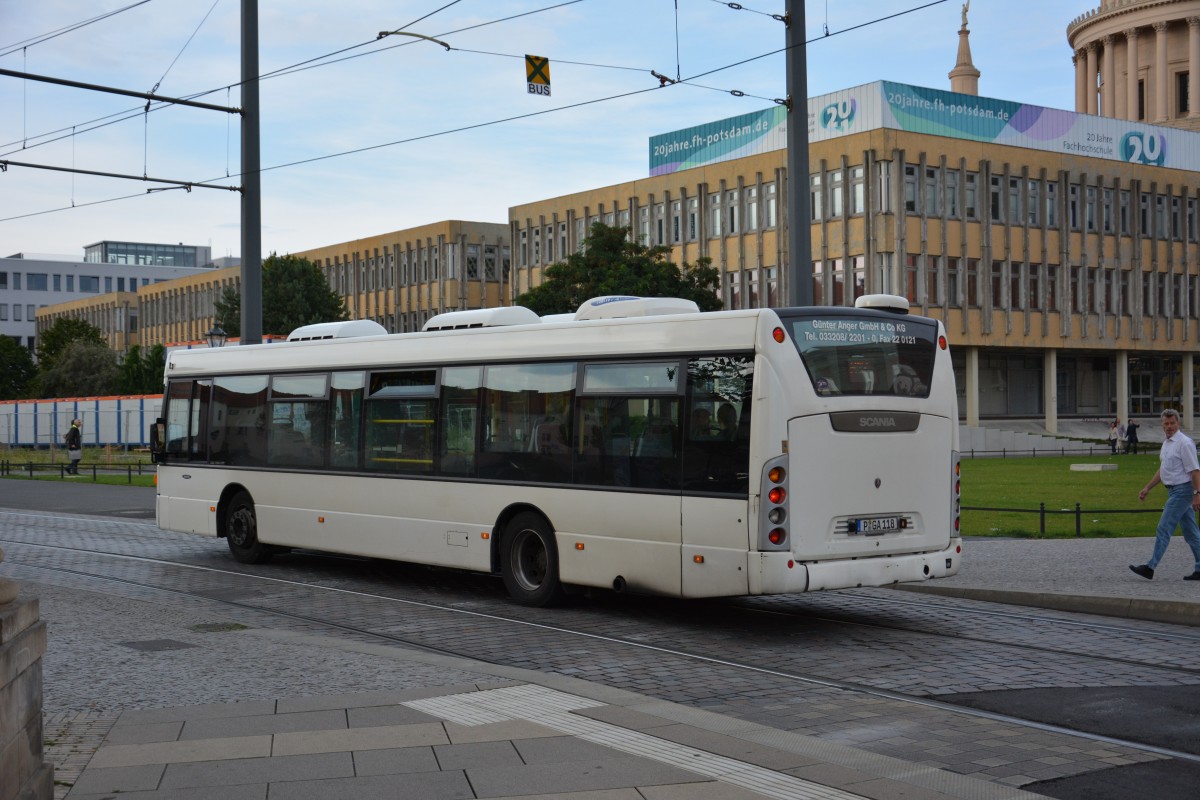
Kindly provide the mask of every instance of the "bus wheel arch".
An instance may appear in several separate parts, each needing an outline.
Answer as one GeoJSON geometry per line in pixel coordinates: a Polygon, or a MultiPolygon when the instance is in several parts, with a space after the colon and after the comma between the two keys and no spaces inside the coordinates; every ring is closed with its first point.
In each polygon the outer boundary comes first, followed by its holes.
{"type": "Polygon", "coordinates": [[[225,537],[231,553],[238,562],[248,564],[262,564],[270,560],[276,551],[272,548],[260,542],[257,535],[257,517],[253,499],[249,492],[239,485],[232,485],[223,492],[220,508],[223,512],[219,515],[220,525],[220,534],[225,537]]]}
{"type": "Polygon", "coordinates": [[[514,601],[522,605],[544,607],[556,605],[563,598],[563,589],[559,577],[559,562],[554,530],[548,519],[541,512],[527,506],[510,509],[513,513],[506,512],[501,518],[503,525],[496,528],[500,532],[498,550],[500,571],[507,590],[514,601]]]}

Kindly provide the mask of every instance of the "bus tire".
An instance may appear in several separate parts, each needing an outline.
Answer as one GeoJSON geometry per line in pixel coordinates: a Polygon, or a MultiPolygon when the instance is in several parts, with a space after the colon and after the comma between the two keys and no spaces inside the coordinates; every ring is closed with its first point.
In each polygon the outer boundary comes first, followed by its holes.
{"type": "Polygon", "coordinates": [[[244,564],[262,564],[268,562],[276,552],[258,540],[256,515],[253,501],[248,493],[241,491],[234,495],[230,502],[225,519],[225,535],[230,552],[237,561],[244,564]]]}
{"type": "Polygon", "coordinates": [[[514,601],[521,605],[543,607],[555,605],[562,599],[563,592],[558,573],[558,557],[553,531],[541,516],[529,511],[516,516],[506,528],[501,544],[501,570],[506,589],[514,601]]]}

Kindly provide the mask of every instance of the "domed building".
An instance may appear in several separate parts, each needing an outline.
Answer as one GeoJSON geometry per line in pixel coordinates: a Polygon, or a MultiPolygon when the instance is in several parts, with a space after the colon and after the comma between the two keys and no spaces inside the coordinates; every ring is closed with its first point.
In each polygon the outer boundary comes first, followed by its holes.
{"type": "Polygon", "coordinates": [[[1074,53],[1076,84],[1075,110],[1081,113],[1200,130],[1200,0],[1103,0],[1098,8],[1076,18],[1067,27],[1068,41],[1074,53]]]}

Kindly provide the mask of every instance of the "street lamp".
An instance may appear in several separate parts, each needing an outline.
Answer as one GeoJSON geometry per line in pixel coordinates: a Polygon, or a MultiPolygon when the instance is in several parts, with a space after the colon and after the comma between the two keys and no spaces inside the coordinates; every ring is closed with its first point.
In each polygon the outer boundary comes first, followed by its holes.
{"type": "Polygon", "coordinates": [[[214,323],[212,329],[204,335],[210,348],[222,348],[227,341],[228,335],[218,324],[214,323]]]}

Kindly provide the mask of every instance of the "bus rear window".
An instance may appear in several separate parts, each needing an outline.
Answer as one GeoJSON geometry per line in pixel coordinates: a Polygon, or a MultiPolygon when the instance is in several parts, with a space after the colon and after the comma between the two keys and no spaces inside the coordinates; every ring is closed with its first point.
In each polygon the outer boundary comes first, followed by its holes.
{"type": "Polygon", "coordinates": [[[820,396],[857,396],[876,395],[923,398],[929,396],[937,345],[937,324],[930,320],[881,314],[828,314],[819,316],[787,316],[784,320],[785,327],[798,350],[815,391],[820,396]]]}

